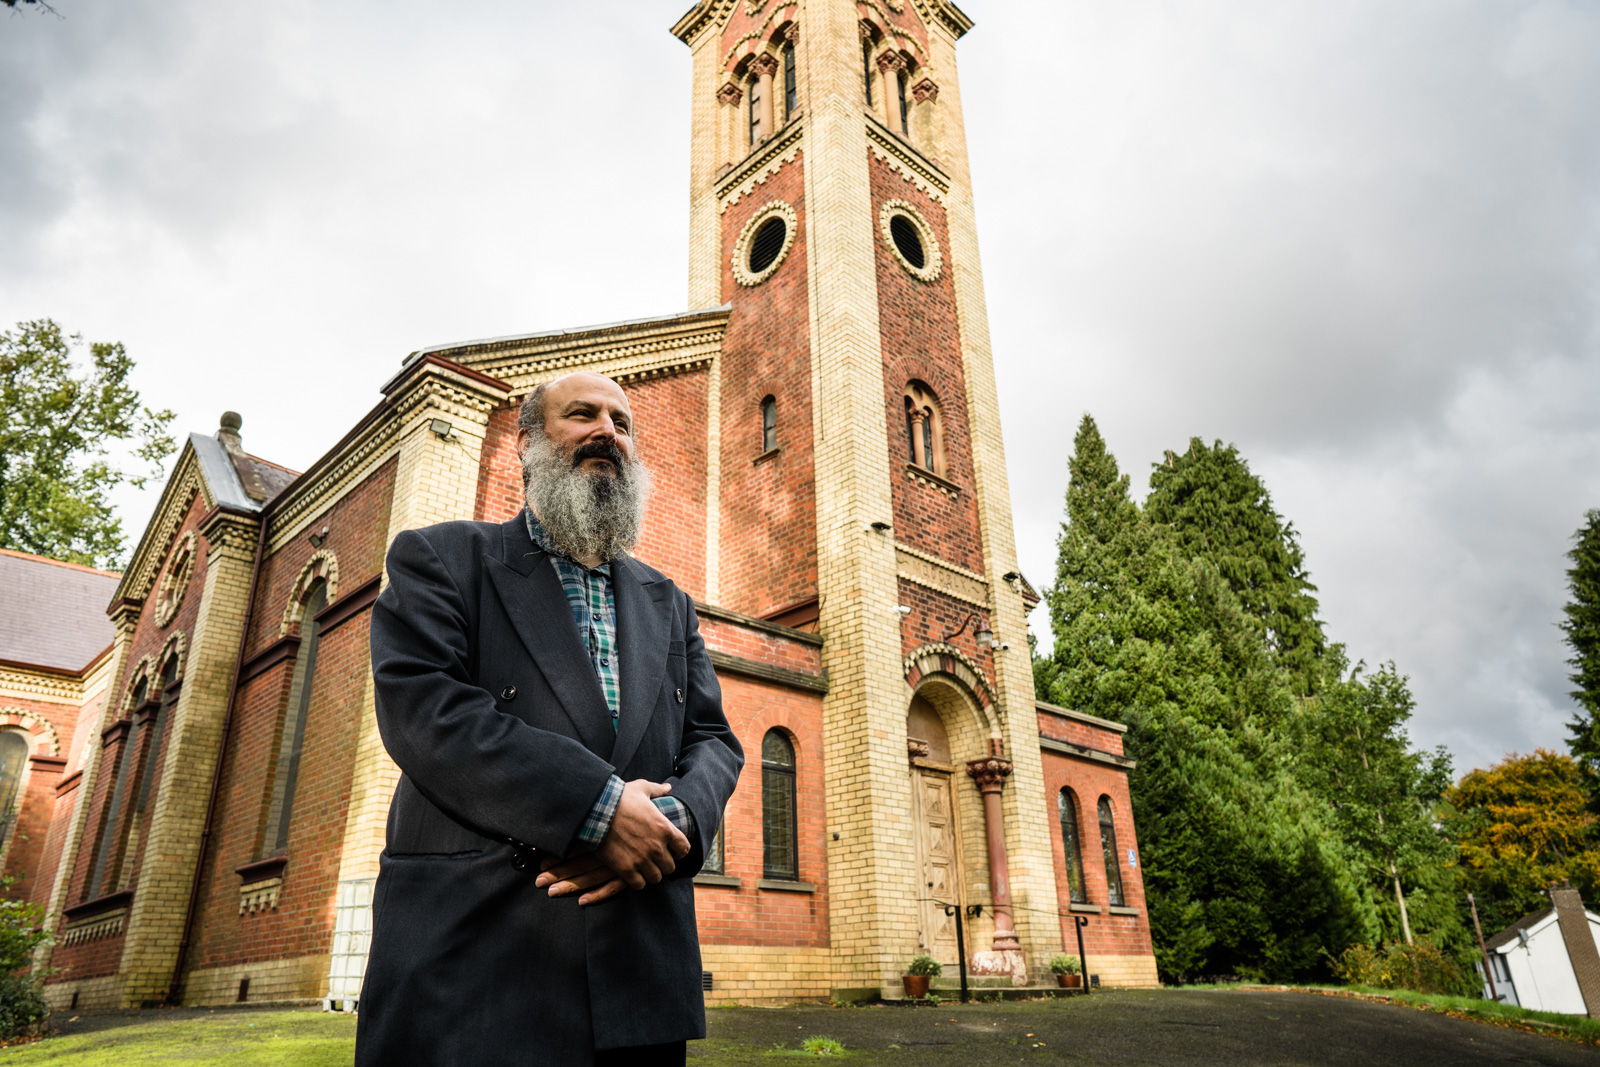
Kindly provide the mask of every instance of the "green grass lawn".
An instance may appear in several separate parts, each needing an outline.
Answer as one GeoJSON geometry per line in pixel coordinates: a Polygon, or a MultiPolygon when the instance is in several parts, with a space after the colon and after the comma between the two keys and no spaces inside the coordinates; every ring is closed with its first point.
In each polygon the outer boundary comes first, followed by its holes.
{"type": "Polygon", "coordinates": [[[331,1013],[262,1010],[221,1012],[213,1015],[178,1020],[160,1019],[84,1034],[49,1038],[30,1044],[0,1049],[0,1065],[70,1064],[75,1067],[117,1067],[142,1064],[215,1064],[230,1067],[348,1067],[352,1060],[356,1022],[354,1016],[331,1013]]]}

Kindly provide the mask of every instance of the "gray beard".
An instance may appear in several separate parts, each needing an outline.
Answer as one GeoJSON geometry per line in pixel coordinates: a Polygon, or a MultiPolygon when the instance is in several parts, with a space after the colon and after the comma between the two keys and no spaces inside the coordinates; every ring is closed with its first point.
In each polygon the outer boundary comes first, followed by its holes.
{"type": "Polygon", "coordinates": [[[597,558],[608,562],[632,550],[639,538],[651,486],[649,470],[637,459],[625,458],[617,475],[590,474],[577,467],[541,432],[530,435],[522,461],[526,482],[525,499],[555,545],[575,559],[597,558]]]}

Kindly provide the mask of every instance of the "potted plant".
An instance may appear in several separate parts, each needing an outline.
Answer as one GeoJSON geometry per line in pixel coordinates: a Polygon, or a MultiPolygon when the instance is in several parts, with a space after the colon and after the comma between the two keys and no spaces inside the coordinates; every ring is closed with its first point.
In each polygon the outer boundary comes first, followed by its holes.
{"type": "Polygon", "coordinates": [[[927,996],[931,979],[942,974],[942,965],[930,955],[924,953],[916,956],[911,960],[906,974],[902,976],[904,992],[908,997],[919,998],[927,996]]]}
{"type": "Polygon", "coordinates": [[[1060,987],[1074,989],[1079,988],[1081,981],[1081,963],[1078,955],[1058,954],[1052,958],[1049,965],[1051,970],[1056,976],[1060,987]]]}

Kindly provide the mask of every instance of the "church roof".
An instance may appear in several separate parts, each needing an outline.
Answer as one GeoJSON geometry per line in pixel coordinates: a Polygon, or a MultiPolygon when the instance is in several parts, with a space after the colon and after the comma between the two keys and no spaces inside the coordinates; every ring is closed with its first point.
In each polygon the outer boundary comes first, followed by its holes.
{"type": "Polygon", "coordinates": [[[70,673],[81,673],[111,645],[116,631],[105,613],[120,578],[120,574],[0,548],[0,588],[5,591],[0,600],[0,661],[70,673]]]}

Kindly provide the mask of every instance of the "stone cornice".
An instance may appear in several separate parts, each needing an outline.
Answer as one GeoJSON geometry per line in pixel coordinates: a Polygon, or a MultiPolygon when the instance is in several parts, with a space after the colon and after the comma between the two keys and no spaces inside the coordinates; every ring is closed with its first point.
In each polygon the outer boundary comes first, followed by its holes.
{"type": "Polygon", "coordinates": [[[792,120],[715,183],[713,191],[719,202],[719,212],[724,212],[785,165],[794,160],[803,146],[806,121],[803,115],[792,120]]]}
{"type": "Polygon", "coordinates": [[[85,686],[82,678],[20,664],[0,662],[0,693],[7,697],[16,697],[39,700],[52,703],[82,704],[85,686]]]}
{"type": "Polygon", "coordinates": [[[1135,760],[1101,750],[1075,744],[1041,734],[1039,738],[1040,750],[1112,765],[1126,771],[1134,769],[1138,764],[1135,760]]]}
{"type": "Polygon", "coordinates": [[[991,607],[987,580],[981,575],[957,566],[921,550],[896,541],[895,546],[898,577],[948,595],[973,605],[987,609],[991,607]]]}
{"type": "Polygon", "coordinates": [[[873,154],[922,191],[942,205],[951,187],[951,181],[938,166],[901,138],[897,136],[872,115],[864,115],[869,146],[873,154]]]}
{"type": "Polygon", "coordinates": [[[208,565],[211,560],[224,553],[242,553],[252,556],[261,521],[260,515],[242,512],[229,508],[218,507],[213,509],[200,521],[200,534],[206,539],[208,565]]]}
{"type": "Polygon", "coordinates": [[[946,0],[914,0],[918,12],[926,23],[939,23],[958,39],[973,28],[974,24],[973,20],[954,4],[946,0]]]}
{"type": "Polygon", "coordinates": [[[732,11],[737,0],[700,0],[671,27],[672,34],[687,44],[692,44],[694,38],[713,25],[721,25],[732,11]]]}

